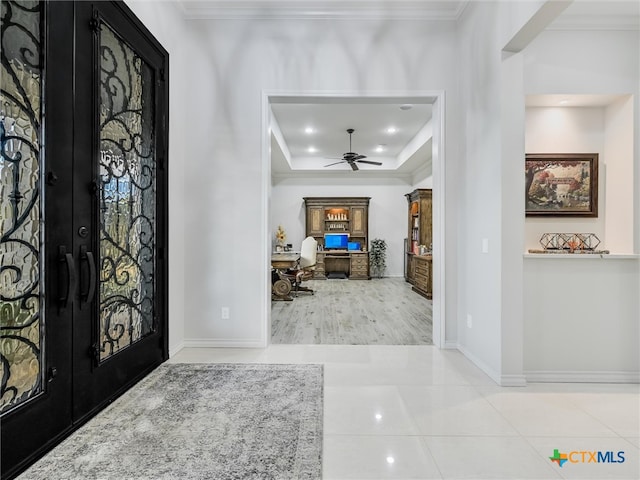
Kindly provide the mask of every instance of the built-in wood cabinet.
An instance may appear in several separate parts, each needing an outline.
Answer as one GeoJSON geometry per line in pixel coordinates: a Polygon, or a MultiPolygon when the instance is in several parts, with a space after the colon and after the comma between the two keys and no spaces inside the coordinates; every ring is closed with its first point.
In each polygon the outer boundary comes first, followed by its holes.
{"type": "Polygon", "coordinates": [[[368,253],[364,252],[363,253],[351,252],[350,255],[350,272],[349,279],[370,279],[369,272],[369,258],[368,253]]]}
{"type": "Polygon", "coordinates": [[[308,206],[306,213],[306,235],[315,237],[317,239],[322,237],[325,229],[325,225],[324,208],[320,206],[308,206]]]}
{"type": "Polygon", "coordinates": [[[432,298],[432,258],[431,253],[433,237],[432,226],[432,189],[417,189],[405,195],[408,202],[408,230],[405,256],[406,260],[405,280],[413,285],[413,290],[429,298],[432,298]]]}
{"type": "Polygon", "coordinates": [[[320,245],[324,245],[324,233],[348,233],[350,242],[359,242],[362,248],[366,250],[368,245],[368,210],[370,197],[304,197],[306,209],[306,236],[313,236],[320,245]]]}
{"type": "Polygon", "coordinates": [[[415,281],[415,263],[413,262],[413,258],[414,254],[411,252],[405,252],[405,260],[406,264],[405,275],[405,280],[413,285],[415,281]]]}
{"type": "Polygon", "coordinates": [[[414,273],[414,281],[412,289],[418,293],[431,300],[432,296],[432,255],[413,255],[414,273]]]}
{"type": "Polygon", "coordinates": [[[316,260],[316,264],[314,272],[314,279],[326,279],[325,266],[324,252],[317,252],[316,260]]]}
{"type": "Polygon", "coordinates": [[[367,207],[361,206],[352,206],[350,210],[350,214],[351,222],[350,226],[351,230],[351,237],[360,237],[367,238],[367,226],[368,222],[367,213],[367,207]]]}
{"type": "Polygon", "coordinates": [[[420,253],[417,248],[422,245],[431,250],[432,238],[432,189],[417,189],[412,192],[405,195],[408,202],[408,250],[416,254],[420,253]]]}
{"type": "Polygon", "coordinates": [[[314,274],[315,279],[326,278],[333,273],[340,272],[345,273],[349,279],[369,279],[368,230],[368,210],[370,197],[304,197],[306,212],[306,236],[313,236],[318,243],[320,249],[324,249],[324,235],[328,233],[348,233],[350,242],[356,242],[360,244],[360,250],[353,250],[335,251],[326,250],[318,252],[314,274]]]}

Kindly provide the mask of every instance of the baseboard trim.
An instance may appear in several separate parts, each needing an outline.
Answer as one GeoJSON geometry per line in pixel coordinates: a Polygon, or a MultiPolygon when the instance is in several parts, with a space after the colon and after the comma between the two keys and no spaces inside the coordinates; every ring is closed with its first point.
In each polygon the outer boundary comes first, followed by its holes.
{"type": "Polygon", "coordinates": [[[640,383],[640,372],[595,371],[525,371],[525,377],[527,382],[540,383],[621,383],[636,384],[640,383]]]}
{"type": "Polygon", "coordinates": [[[458,350],[459,348],[457,342],[445,341],[444,346],[443,344],[442,349],[451,349],[458,350]]]}
{"type": "Polygon", "coordinates": [[[482,370],[486,374],[496,383],[500,386],[500,376],[494,370],[487,366],[484,362],[480,360],[473,354],[462,345],[458,343],[457,348],[462,354],[476,366],[482,370]]]}
{"type": "Polygon", "coordinates": [[[457,348],[462,354],[491,378],[494,382],[500,386],[509,387],[525,387],[528,381],[524,375],[510,374],[502,375],[495,371],[487,365],[463,346],[457,343],[457,348]]]}
{"type": "Polygon", "coordinates": [[[177,345],[177,346],[169,348],[169,358],[171,358],[173,357],[181,351],[184,347],[184,342],[182,342],[177,345]]]}
{"type": "Polygon", "coordinates": [[[505,375],[501,375],[500,378],[500,383],[499,381],[500,386],[509,387],[523,387],[527,386],[527,380],[525,375],[513,374],[509,374],[505,375]]]}
{"type": "Polygon", "coordinates": [[[265,348],[266,346],[262,340],[258,339],[241,340],[233,339],[185,339],[183,343],[184,348],[265,348]]]}

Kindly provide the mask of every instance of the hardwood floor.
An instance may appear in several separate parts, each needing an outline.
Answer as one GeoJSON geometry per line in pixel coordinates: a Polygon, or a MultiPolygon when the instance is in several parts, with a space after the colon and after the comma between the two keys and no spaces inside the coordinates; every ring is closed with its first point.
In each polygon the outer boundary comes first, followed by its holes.
{"type": "Polygon", "coordinates": [[[313,280],[304,283],[315,290],[315,294],[301,293],[292,302],[272,301],[272,344],[403,345],[432,345],[432,302],[412,291],[410,285],[401,278],[381,278],[368,281],[344,280],[313,280]]]}

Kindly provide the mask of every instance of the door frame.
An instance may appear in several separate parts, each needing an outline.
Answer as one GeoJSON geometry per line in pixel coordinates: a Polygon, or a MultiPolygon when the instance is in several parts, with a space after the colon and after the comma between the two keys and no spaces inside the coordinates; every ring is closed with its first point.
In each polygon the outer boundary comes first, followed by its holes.
{"type": "Polygon", "coordinates": [[[335,91],[281,90],[272,90],[264,89],[262,93],[262,136],[261,141],[262,177],[261,226],[262,238],[261,263],[265,266],[261,281],[262,285],[261,292],[262,315],[260,339],[262,347],[267,347],[271,341],[271,293],[270,256],[271,236],[269,228],[269,222],[271,206],[271,156],[270,152],[271,118],[271,104],[274,97],[352,98],[383,99],[419,98],[432,105],[433,140],[432,145],[433,199],[433,254],[434,258],[433,285],[433,310],[432,333],[434,346],[441,348],[448,348],[446,341],[446,212],[445,204],[446,192],[446,144],[445,140],[446,110],[446,96],[444,90],[426,91],[407,90],[403,91],[376,91],[368,92],[339,90],[335,91]]]}

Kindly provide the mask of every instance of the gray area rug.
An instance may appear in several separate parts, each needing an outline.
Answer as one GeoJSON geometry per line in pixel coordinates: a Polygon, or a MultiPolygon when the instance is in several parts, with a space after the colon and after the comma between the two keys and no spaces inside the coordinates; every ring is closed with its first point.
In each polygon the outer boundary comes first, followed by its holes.
{"type": "Polygon", "coordinates": [[[320,479],[322,462],[323,367],[318,365],[215,364],[163,364],[24,473],[20,479],[233,479],[320,479]]]}

